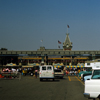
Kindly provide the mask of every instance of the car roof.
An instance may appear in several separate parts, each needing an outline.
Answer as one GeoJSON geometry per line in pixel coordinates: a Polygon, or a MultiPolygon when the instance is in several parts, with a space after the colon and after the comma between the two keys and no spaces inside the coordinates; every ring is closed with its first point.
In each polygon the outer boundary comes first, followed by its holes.
{"type": "Polygon", "coordinates": [[[44,66],[51,66],[54,67],[52,65],[41,65],[44,66]]]}

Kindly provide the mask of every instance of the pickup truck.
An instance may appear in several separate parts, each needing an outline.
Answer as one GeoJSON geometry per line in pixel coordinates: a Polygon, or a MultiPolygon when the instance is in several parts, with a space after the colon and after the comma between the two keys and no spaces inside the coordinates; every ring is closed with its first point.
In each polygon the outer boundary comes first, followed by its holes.
{"type": "Polygon", "coordinates": [[[94,99],[99,98],[100,100],[100,65],[96,67],[98,67],[99,68],[95,68],[92,70],[92,74],[91,78],[86,80],[85,82],[84,95],[86,97],[90,99],[96,100],[94,99]]]}

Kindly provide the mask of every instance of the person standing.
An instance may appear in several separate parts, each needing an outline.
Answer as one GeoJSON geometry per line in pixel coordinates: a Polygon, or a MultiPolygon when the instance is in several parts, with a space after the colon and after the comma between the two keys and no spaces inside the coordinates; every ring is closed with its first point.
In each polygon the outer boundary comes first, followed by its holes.
{"type": "Polygon", "coordinates": [[[35,72],[35,76],[37,79],[37,73],[38,71],[36,67],[35,72]]]}

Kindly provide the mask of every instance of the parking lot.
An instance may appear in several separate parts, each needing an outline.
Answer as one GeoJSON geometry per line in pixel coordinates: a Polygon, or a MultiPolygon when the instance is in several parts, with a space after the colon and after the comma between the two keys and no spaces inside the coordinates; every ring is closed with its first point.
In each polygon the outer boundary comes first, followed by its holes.
{"type": "Polygon", "coordinates": [[[37,100],[89,100],[83,96],[84,88],[84,84],[83,82],[79,80],[77,76],[64,76],[64,78],[62,79],[55,79],[55,81],[49,80],[43,80],[41,83],[38,77],[37,80],[35,77],[31,76],[22,76],[21,80],[16,79],[10,80],[12,79],[6,79],[0,80],[0,99],[3,100],[32,100],[30,99],[37,100]]]}

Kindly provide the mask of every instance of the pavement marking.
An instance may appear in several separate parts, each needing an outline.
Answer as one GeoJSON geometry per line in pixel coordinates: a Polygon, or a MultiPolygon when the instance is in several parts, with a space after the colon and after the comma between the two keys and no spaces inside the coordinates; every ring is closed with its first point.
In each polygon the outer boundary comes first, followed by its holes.
{"type": "Polygon", "coordinates": [[[70,76],[69,75],[68,78],[70,82],[71,80],[70,76]]]}
{"type": "Polygon", "coordinates": [[[71,81],[78,81],[75,77],[74,75],[74,77],[70,77],[71,79],[71,81]]]}
{"type": "Polygon", "coordinates": [[[77,76],[71,77],[73,76],[68,76],[69,81],[78,81],[82,83],[84,86],[84,82],[82,82],[77,76]]]}
{"type": "Polygon", "coordinates": [[[84,86],[84,82],[82,82],[76,75],[75,78],[77,78],[78,82],[79,80],[84,86]]]}
{"type": "Polygon", "coordinates": [[[76,76],[68,76],[69,81],[79,81],[74,77],[76,76]]]}

